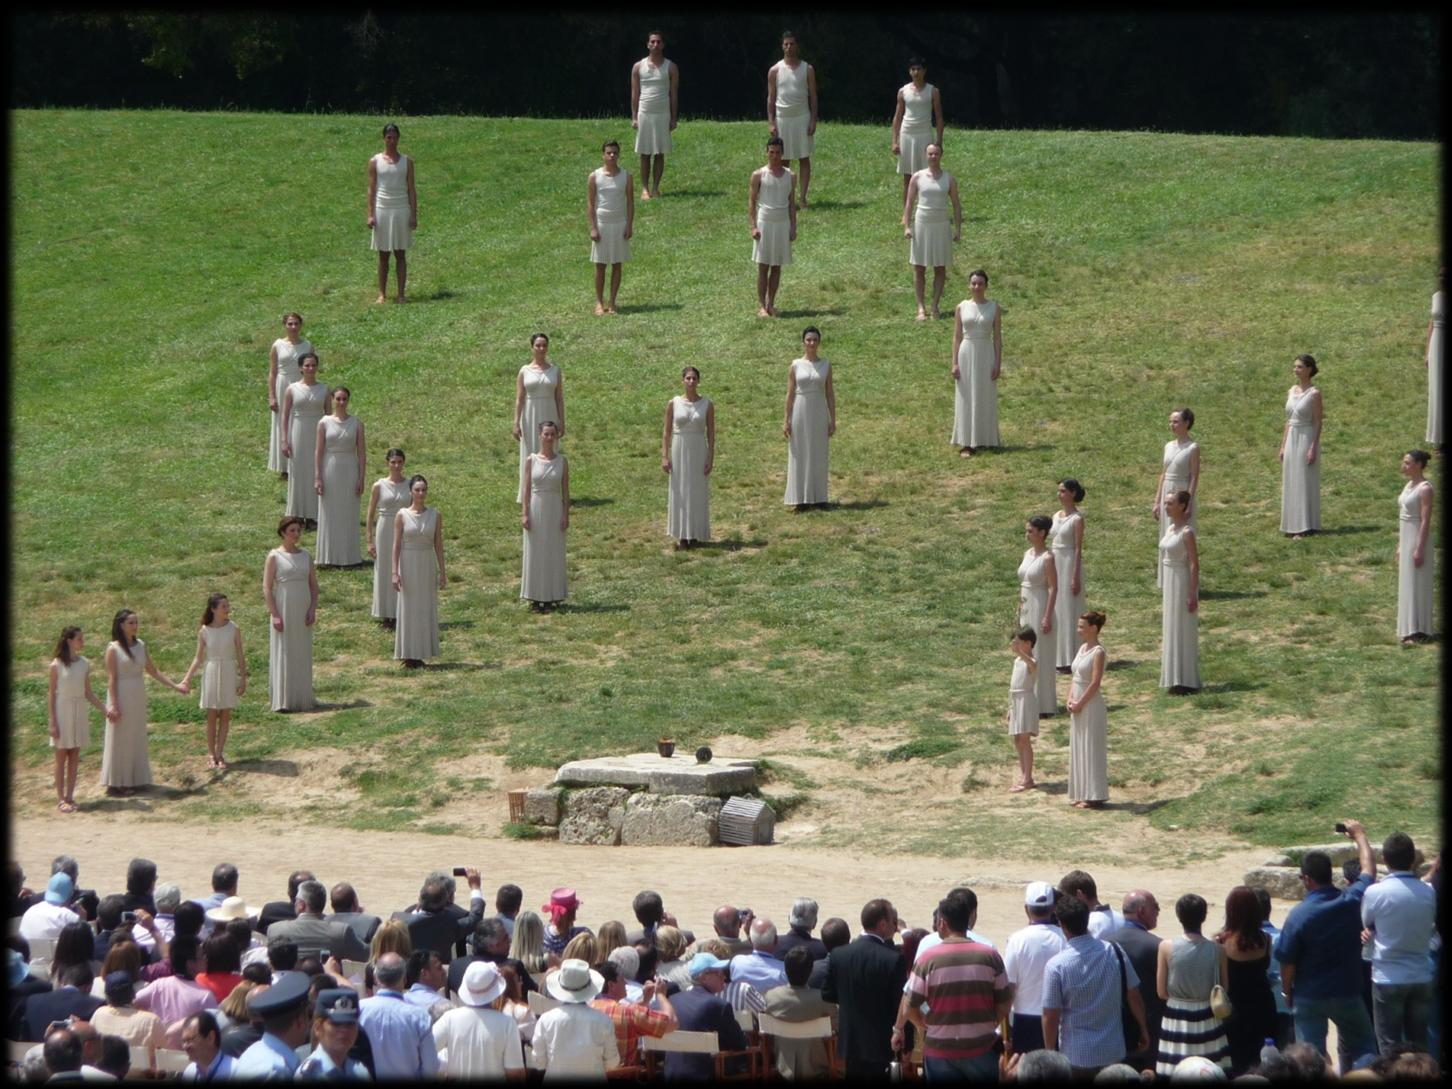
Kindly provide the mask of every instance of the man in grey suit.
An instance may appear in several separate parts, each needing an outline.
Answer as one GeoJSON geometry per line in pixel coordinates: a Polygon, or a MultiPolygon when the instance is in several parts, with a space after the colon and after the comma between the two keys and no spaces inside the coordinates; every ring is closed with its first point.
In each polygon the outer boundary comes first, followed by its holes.
{"type": "MultiPolygon", "coordinates": [[[[766,1013],[780,1020],[790,1022],[804,1022],[836,1014],[837,1006],[822,999],[820,992],[807,986],[814,962],[810,948],[803,944],[788,951],[783,959],[787,983],[765,992],[766,1013]]],[[[777,1070],[787,1079],[808,1079],[828,1076],[826,1039],[797,1039],[773,1038],[772,1045],[777,1070]]]]}
{"type": "Polygon", "coordinates": [[[328,892],[319,881],[309,880],[299,884],[295,906],[297,913],[296,919],[275,922],[269,930],[269,940],[282,939],[293,942],[297,946],[299,958],[317,954],[324,961],[330,956],[346,959],[366,961],[369,957],[369,948],[345,922],[325,919],[322,914],[328,892]]]}
{"type": "Polygon", "coordinates": [[[1143,998],[1150,1043],[1146,1052],[1133,1052],[1126,1057],[1126,1062],[1139,1071],[1154,1065],[1158,1042],[1159,1026],[1165,1003],[1158,997],[1156,979],[1158,948],[1164,940],[1152,933],[1157,924],[1160,908],[1154,895],[1147,890],[1135,889],[1125,895],[1122,906],[1125,925],[1105,933],[1103,939],[1118,944],[1132,964],[1140,980],[1139,989],[1143,998]]]}
{"type": "Polygon", "coordinates": [[[345,923],[359,938],[365,944],[369,944],[382,921],[379,916],[364,912],[353,887],[345,882],[340,882],[331,889],[329,894],[333,912],[328,917],[329,921],[345,923]]]}

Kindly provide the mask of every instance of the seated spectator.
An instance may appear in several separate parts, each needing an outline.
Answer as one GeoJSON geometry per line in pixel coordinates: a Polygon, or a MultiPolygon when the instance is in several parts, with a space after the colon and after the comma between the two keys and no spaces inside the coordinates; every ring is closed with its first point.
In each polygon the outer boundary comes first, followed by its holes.
{"type": "Polygon", "coordinates": [[[25,1008],[27,999],[32,995],[47,993],[53,989],[50,982],[31,975],[26,957],[18,949],[8,948],[6,952],[8,1005],[6,1037],[14,1042],[32,1038],[25,1035],[25,1008]]]}
{"type": "Polygon", "coordinates": [[[375,965],[381,956],[387,953],[395,953],[405,959],[414,951],[407,926],[401,919],[391,918],[382,922],[371,941],[368,960],[375,965]]]}
{"type": "Polygon", "coordinates": [[[1296,1067],[1300,1081],[1318,1081],[1325,1080],[1330,1069],[1328,1057],[1309,1043],[1298,1041],[1288,1046],[1282,1054],[1296,1067]]]}
{"type": "Polygon", "coordinates": [[[523,965],[527,972],[533,973],[543,972],[547,966],[546,957],[543,946],[544,932],[544,924],[540,916],[532,911],[523,911],[518,914],[511,932],[511,940],[509,950],[509,957],[523,965]]]}
{"type": "Polygon", "coordinates": [[[22,1040],[43,1040],[49,1022],[75,1017],[87,1021],[104,1003],[104,999],[95,997],[90,992],[94,976],[88,960],[68,965],[54,982],[54,990],[30,995],[24,1003],[22,1040]]]}
{"type": "Polygon", "coordinates": [[[523,893],[519,886],[512,884],[505,884],[500,886],[496,893],[495,906],[498,917],[512,938],[514,930],[515,921],[520,911],[523,899],[523,893]]]}
{"type": "Polygon", "coordinates": [[[407,961],[396,953],[384,953],[375,964],[376,993],[360,1002],[360,1027],[368,1036],[373,1053],[376,1075],[380,1080],[431,1078],[438,1074],[438,1056],[432,1040],[432,1022],[427,1012],[403,1000],[407,961]]]}
{"type": "Polygon", "coordinates": [[[310,954],[306,956],[299,956],[296,966],[295,971],[307,976],[310,980],[324,973],[324,968],[321,959],[315,954],[310,954]]]}
{"type": "Polygon", "coordinates": [[[546,956],[560,957],[569,941],[579,933],[589,933],[588,928],[575,925],[576,914],[582,903],[571,888],[561,887],[553,890],[549,901],[541,908],[546,918],[542,946],[546,956]]]}
{"type": "Polygon", "coordinates": [[[1205,1057],[1200,1055],[1190,1055],[1182,1058],[1177,1062],[1169,1077],[1170,1083],[1213,1081],[1223,1082],[1228,1080],[1227,1069],[1205,1057]]]}
{"type": "Polygon", "coordinates": [[[188,1017],[184,1023],[181,1038],[182,1047],[191,1061],[181,1077],[182,1081],[226,1081],[232,1077],[235,1060],[221,1050],[222,1037],[217,1023],[210,1012],[202,1012],[188,1017]]]}
{"type": "Polygon", "coordinates": [[[273,923],[296,918],[296,902],[298,887],[305,881],[317,880],[310,870],[298,870],[289,875],[286,900],[265,903],[258,917],[257,930],[265,935],[273,923]]]}
{"type": "Polygon", "coordinates": [[[601,926],[596,936],[596,953],[602,963],[608,960],[611,953],[617,948],[633,945],[627,938],[624,924],[617,920],[610,920],[601,926]]]}
{"type": "Polygon", "coordinates": [[[495,1008],[513,1017],[518,1025],[522,1041],[526,1043],[530,1042],[537,1019],[530,1007],[519,976],[508,963],[496,965],[505,984],[505,992],[493,1003],[495,1008]]]}
{"type": "Polygon", "coordinates": [[[201,954],[206,970],[196,975],[196,982],[211,992],[216,997],[218,1005],[223,1002],[242,979],[239,947],[230,936],[223,934],[208,939],[202,946],[201,954]]]}
{"type": "Polygon", "coordinates": [[[157,882],[157,866],[153,861],[143,858],[134,858],[129,862],[126,880],[126,892],[123,898],[125,910],[133,911],[142,909],[153,915],[157,912],[153,896],[157,882]]]}
{"type": "Polygon", "coordinates": [[[813,936],[812,931],[816,928],[819,908],[815,900],[805,897],[799,897],[793,903],[789,917],[789,931],[779,937],[775,955],[783,960],[790,950],[799,946],[808,948],[814,961],[824,958],[828,951],[820,939],[813,936]]]}
{"type": "MultiPolygon", "coordinates": [[[[674,926],[681,930],[688,944],[694,941],[694,935],[680,927],[674,915],[665,909],[661,895],[653,890],[644,890],[635,897],[632,904],[632,909],[641,927],[626,934],[625,941],[632,944],[652,939],[657,928],[662,925],[674,926]]],[[[605,954],[601,955],[602,962],[605,954]]]]}
{"type": "Polygon", "coordinates": [[[766,991],[786,984],[786,977],[782,961],[776,952],[778,944],[778,933],[771,919],[763,917],[752,921],[749,934],[753,949],[751,953],[735,956],[731,961],[730,977],[733,982],[740,981],[749,983],[764,995],[766,991]]]}
{"type": "Polygon", "coordinates": [[[247,996],[260,983],[270,982],[270,971],[267,982],[244,978],[221,1003],[217,1010],[208,1011],[221,1035],[233,1027],[247,1024],[249,1020],[246,1007],[247,996]]]}
{"type": "Polygon", "coordinates": [[[8,872],[10,900],[9,915],[11,919],[22,917],[27,910],[36,903],[43,901],[43,894],[35,892],[25,884],[26,876],[23,869],[17,861],[12,859],[7,862],[8,872]]]}
{"type": "Polygon", "coordinates": [[[239,953],[239,959],[254,948],[260,949],[265,960],[265,942],[252,927],[248,919],[234,919],[227,922],[215,936],[224,935],[232,940],[239,953]]]}
{"type": "MultiPolygon", "coordinates": [[[[205,909],[205,916],[207,923],[204,929],[208,938],[228,923],[239,919],[249,922],[258,916],[257,911],[246,904],[241,897],[227,897],[216,907],[205,909]]],[[[195,905],[200,908],[200,904],[190,901],[195,905]]]]}
{"type": "Polygon", "coordinates": [[[146,950],[149,959],[163,959],[166,954],[162,952],[152,956],[158,937],[166,944],[175,936],[175,913],[181,902],[181,891],[177,883],[165,882],[155,886],[154,899],[157,909],[153,917],[155,925],[155,935],[138,922],[132,927],[132,938],[146,950]]]}
{"type": "Polygon", "coordinates": [[[129,1045],[148,1049],[149,1066],[155,1068],[156,1049],[164,1045],[164,1029],[160,1018],[153,1013],[137,1009],[134,1003],[136,992],[133,975],[126,971],[114,971],[104,979],[106,1005],[95,1012],[89,1020],[99,1033],[123,1037],[129,1045]]]}
{"type": "Polygon", "coordinates": [[[405,1000],[428,1013],[432,1024],[436,1023],[443,1014],[453,1007],[442,991],[447,983],[447,971],[436,951],[429,949],[419,949],[410,955],[406,963],[405,981],[407,988],[404,994],[405,1000]]]}
{"type": "Polygon", "coordinates": [[[103,961],[92,986],[92,994],[105,999],[105,979],[116,972],[126,972],[134,982],[139,977],[140,970],[146,962],[145,954],[139,945],[132,941],[123,939],[113,942],[103,961]]]}
{"type": "Polygon", "coordinates": [[[593,966],[598,960],[595,938],[593,934],[587,931],[576,935],[566,945],[561,955],[561,960],[568,959],[575,959],[582,960],[593,966]]]}
{"type": "Polygon", "coordinates": [[[1123,1062],[1110,1064],[1101,1069],[1092,1079],[1094,1084],[1138,1084],[1143,1080],[1140,1071],[1128,1063],[1123,1062]]]}
{"type": "MultiPolygon", "coordinates": [[[[769,990],[764,994],[765,1012],[782,1021],[800,1023],[835,1014],[836,1006],[823,1000],[819,991],[808,986],[814,962],[811,946],[802,942],[788,951],[782,960],[787,983],[769,990]]],[[[798,1040],[778,1037],[771,1040],[776,1069],[784,1078],[798,1080],[828,1076],[826,1039],[798,1040]]]]}
{"type": "Polygon", "coordinates": [[[625,982],[615,964],[607,962],[598,969],[604,986],[601,995],[591,1000],[590,1005],[610,1018],[615,1030],[617,1047],[622,1064],[627,1066],[638,1065],[640,1061],[639,1040],[641,1036],[659,1038],[678,1028],[678,1021],[662,983],[654,979],[643,984],[642,999],[639,1003],[625,1003],[625,982]],[[657,1008],[650,1008],[654,999],[657,1008]]]}
{"type": "Polygon", "coordinates": [[[297,970],[299,958],[299,952],[296,944],[287,938],[269,938],[266,948],[267,952],[267,962],[273,977],[280,973],[297,970]]]}
{"type": "Polygon", "coordinates": [[[520,1029],[515,1017],[494,1005],[505,996],[506,984],[498,966],[488,961],[474,961],[465,971],[457,993],[462,1006],[447,1011],[432,1026],[433,1043],[442,1057],[446,1057],[444,1076],[449,1079],[501,1079],[522,1080],[525,1074],[520,1029]]]}
{"type": "Polygon", "coordinates": [[[714,937],[726,942],[730,949],[732,956],[751,952],[750,942],[741,936],[742,927],[748,927],[754,916],[749,909],[738,909],[731,905],[721,905],[713,914],[713,923],[714,937]]]}
{"type": "Polygon", "coordinates": [[[56,937],[48,971],[53,983],[68,967],[85,962],[93,971],[100,965],[94,951],[95,945],[94,933],[88,924],[80,922],[66,924],[56,937]]]}
{"type": "Polygon", "coordinates": [[[175,1049],[179,1045],[182,1023],[187,1016],[205,1009],[216,1008],[219,1003],[213,992],[196,982],[196,976],[203,966],[200,943],[196,937],[179,937],[172,943],[170,954],[173,974],[142,987],[135,995],[135,1004],[139,1009],[148,1010],[159,1015],[167,1033],[167,1047],[175,1049]]]}
{"type": "Polygon", "coordinates": [[[687,963],[682,959],[687,943],[681,931],[674,926],[666,925],[656,929],[654,936],[654,946],[656,954],[655,974],[667,981],[676,984],[679,989],[684,990],[689,989],[692,985],[687,963]]]}
{"type": "Polygon", "coordinates": [[[472,941],[472,954],[465,957],[456,957],[447,967],[447,988],[450,994],[457,994],[461,986],[464,974],[470,964],[485,960],[498,966],[507,965],[511,966],[520,980],[526,992],[539,989],[534,980],[521,962],[509,955],[510,939],[502,923],[496,917],[486,917],[478,921],[472,941]]]}
{"type": "Polygon", "coordinates": [[[118,1080],[126,1078],[131,1070],[131,1046],[126,1039],[116,1035],[103,1035],[100,1039],[100,1056],[95,1068],[118,1080]]]}
{"type": "MultiPolygon", "coordinates": [[[[705,951],[697,954],[687,966],[694,986],[675,995],[673,1005],[681,1031],[715,1031],[720,1051],[744,1050],[746,1041],[731,1006],[722,995],[726,988],[726,972],[730,963],[705,951]]],[[[665,1059],[665,1076],[667,1080],[685,1079],[708,1080],[714,1077],[714,1063],[710,1055],[667,1053],[665,1059]]]]}
{"type": "Polygon", "coordinates": [[[380,917],[366,912],[363,908],[352,885],[346,882],[340,882],[332,887],[329,894],[332,912],[328,917],[329,922],[341,922],[348,926],[365,946],[370,942],[381,923],[380,917]]]}
{"type": "Polygon", "coordinates": [[[474,931],[484,912],[484,901],[478,869],[466,867],[466,876],[470,890],[470,911],[464,912],[449,901],[454,880],[451,875],[430,875],[421,888],[416,910],[395,913],[394,917],[402,920],[407,928],[413,949],[430,948],[439,953],[441,959],[447,964],[456,955],[464,955],[465,941],[474,931]]]}
{"type": "Polygon", "coordinates": [[[633,945],[624,945],[612,951],[607,958],[606,963],[614,965],[625,989],[625,997],[620,1001],[629,1002],[639,1002],[643,993],[643,985],[637,981],[640,964],[640,957],[633,945]]]}
{"type": "Polygon", "coordinates": [[[255,989],[251,998],[251,1009],[262,1021],[262,1037],[241,1055],[234,1070],[236,1080],[254,1079],[283,1080],[291,1079],[301,1063],[297,1049],[308,1040],[311,1023],[308,1010],[309,985],[307,978],[296,972],[279,973],[276,983],[265,989],[255,989]]]}
{"type": "Polygon", "coordinates": [[[317,1046],[296,1070],[295,1080],[372,1080],[367,1068],[349,1054],[359,1038],[359,1001],[355,992],[345,988],[322,989],[316,996],[312,1033],[317,1046]]]}
{"type": "Polygon", "coordinates": [[[75,1032],[68,1028],[55,1028],[49,1030],[44,1039],[43,1054],[46,1066],[51,1072],[51,1080],[80,1080],[80,1073],[82,1066],[82,1044],[75,1032]],[[63,1078],[59,1076],[74,1073],[76,1078],[63,1078]]]}
{"type": "Polygon", "coordinates": [[[32,943],[38,940],[55,940],[66,925],[83,922],[85,917],[69,906],[74,894],[74,885],[70,876],[63,872],[52,874],[41,901],[35,903],[22,915],[18,933],[32,943]]]}
{"type": "Polygon", "coordinates": [[[1073,1069],[1068,1058],[1062,1052],[1040,1049],[1020,1054],[1015,1054],[1010,1060],[1015,1080],[1036,1084],[1046,1084],[1063,1083],[1070,1081],[1073,1069]]]}
{"type": "Polygon", "coordinates": [[[304,880],[299,886],[295,904],[296,914],[292,920],[280,920],[270,926],[269,937],[292,940],[298,947],[300,957],[318,954],[320,961],[328,956],[361,961],[367,959],[369,949],[345,922],[335,922],[324,918],[323,910],[326,905],[327,891],[321,882],[304,880]]]}
{"type": "MultiPolygon", "coordinates": [[[[184,937],[198,938],[206,923],[206,917],[200,905],[190,901],[183,901],[176,908],[173,919],[174,933],[167,941],[162,960],[145,965],[138,976],[139,982],[151,982],[172,975],[172,968],[170,954],[170,946],[178,939],[184,937]]],[[[157,953],[161,953],[161,946],[158,945],[157,953]]]]}
{"type": "MultiPolygon", "coordinates": [[[[226,899],[238,896],[239,874],[236,865],[224,862],[215,866],[211,878],[211,895],[193,899],[204,911],[221,906],[226,899]]],[[[161,904],[159,897],[156,905],[160,908],[161,904]]]]}
{"type": "Polygon", "coordinates": [[[71,856],[63,854],[58,856],[52,861],[51,868],[52,875],[63,872],[71,879],[73,890],[68,906],[87,920],[93,920],[96,916],[99,898],[95,890],[81,887],[79,876],[79,866],[77,860],[71,856]]]}
{"type": "Polygon", "coordinates": [[[121,894],[108,894],[99,901],[93,941],[93,958],[102,961],[115,933],[129,934],[133,924],[129,922],[123,925],[123,913],[127,911],[125,897],[121,894]]]}
{"type": "Polygon", "coordinates": [[[614,1027],[610,1018],[588,1005],[603,987],[603,977],[583,960],[567,957],[557,970],[547,978],[545,990],[561,1004],[542,1015],[536,1024],[532,1043],[532,1060],[535,1067],[545,1071],[546,1079],[603,1078],[607,1070],[621,1064],[614,1027]]]}
{"type": "Polygon", "coordinates": [[[262,998],[271,984],[255,984],[245,998],[245,1020],[234,1024],[223,1032],[221,1045],[223,1052],[233,1059],[240,1058],[252,1045],[261,1040],[263,1033],[263,1019],[255,1004],[262,998]]]}
{"type": "Polygon", "coordinates": [[[821,927],[821,939],[829,957],[814,962],[812,972],[807,985],[816,990],[821,990],[827,977],[828,968],[827,961],[834,949],[848,945],[852,941],[850,927],[844,919],[834,917],[827,920],[821,927]]]}

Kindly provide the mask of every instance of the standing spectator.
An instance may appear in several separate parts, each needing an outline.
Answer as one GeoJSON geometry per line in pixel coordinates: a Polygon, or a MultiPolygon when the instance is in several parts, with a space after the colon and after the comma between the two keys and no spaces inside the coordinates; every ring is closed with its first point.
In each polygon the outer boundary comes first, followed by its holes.
{"type": "Polygon", "coordinates": [[[402,920],[407,927],[412,949],[431,948],[438,952],[441,959],[447,963],[457,954],[463,955],[465,941],[475,930],[483,915],[485,904],[479,870],[465,866],[465,874],[470,890],[470,908],[467,912],[451,903],[450,890],[454,880],[450,874],[431,873],[421,888],[415,910],[396,913],[394,917],[402,920]]]}
{"type": "Polygon", "coordinates": [[[1304,899],[1291,910],[1273,953],[1281,968],[1282,990],[1293,1013],[1297,1039],[1324,1053],[1328,1021],[1336,1024],[1341,1069],[1348,1072],[1356,1058],[1376,1050],[1375,1033],[1361,997],[1361,903],[1375,876],[1375,857],[1359,821],[1346,820],[1345,830],[1356,842],[1362,870],[1360,877],[1343,891],[1334,887],[1330,857],[1323,851],[1308,851],[1301,861],[1300,876],[1306,891],[1304,899]]]}
{"type": "MultiPolygon", "coordinates": [[[[764,994],[765,1012],[778,1020],[795,1023],[815,1020],[821,1017],[836,1015],[836,1007],[822,998],[820,992],[807,986],[814,963],[809,947],[799,945],[787,951],[783,958],[787,984],[772,989],[764,994]]],[[[826,1041],[821,1038],[800,1040],[781,1037],[773,1040],[773,1049],[777,1071],[785,1078],[796,1080],[824,1077],[828,1074],[826,1041]]]]}
{"type": "Polygon", "coordinates": [[[51,875],[42,900],[26,910],[20,921],[19,934],[29,942],[40,940],[55,940],[66,925],[84,921],[85,917],[68,907],[74,893],[74,885],[71,877],[62,871],[51,875]]]}
{"type": "Polygon", "coordinates": [[[821,927],[821,937],[828,956],[814,963],[807,985],[815,990],[821,991],[825,985],[831,953],[835,950],[848,945],[851,940],[850,926],[844,919],[834,917],[827,920],[821,927]]]}
{"type": "Polygon", "coordinates": [[[395,953],[386,953],[379,958],[375,967],[376,990],[373,996],[363,1000],[360,1005],[359,1022],[372,1047],[376,1074],[379,1080],[433,1078],[438,1072],[438,1055],[432,1037],[432,1021],[426,1011],[406,1001],[403,992],[406,970],[405,959],[395,953]]]}
{"type": "Polygon", "coordinates": [[[506,984],[497,966],[492,963],[475,961],[464,973],[458,996],[462,1005],[443,1014],[432,1028],[434,1046],[447,1057],[443,1076],[452,1079],[522,1079],[525,1073],[520,1028],[514,1017],[492,1005],[505,995],[506,984]]]}
{"type": "Polygon", "coordinates": [[[507,883],[500,886],[496,894],[495,903],[497,917],[503,924],[511,939],[513,937],[515,920],[520,911],[523,898],[523,893],[520,887],[514,884],[507,883]]]}
{"type": "Polygon", "coordinates": [[[1052,886],[1042,881],[1030,883],[1026,888],[1024,902],[1028,925],[1013,933],[1006,942],[1003,957],[1007,978],[1014,988],[1011,1021],[1011,1051],[1021,1054],[1043,1048],[1042,1022],[1044,971],[1049,961],[1066,947],[1063,933],[1054,915],[1055,892],[1052,886]]]}
{"type": "Polygon", "coordinates": [[[1084,900],[1071,894],[1061,898],[1054,909],[1068,946],[1047,963],[1044,979],[1043,1032],[1046,1049],[1063,1052],[1077,1077],[1089,1077],[1103,1067],[1123,1060],[1126,1054],[1124,1026],[1121,1017],[1121,1003],[1127,999],[1138,1028],[1137,1052],[1147,1051],[1149,1035],[1135,967],[1112,946],[1089,934],[1090,909],[1084,900]]]}
{"type": "Polygon", "coordinates": [[[1160,1027],[1155,1073],[1165,1078],[1174,1072],[1179,1062],[1188,1057],[1203,1058],[1228,1071],[1230,1067],[1229,1047],[1222,1024],[1211,1008],[1212,989],[1217,985],[1228,989],[1229,982],[1226,950],[1203,936],[1202,929],[1208,910],[1205,900],[1197,894],[1187,893],[1178,899],[1175,910],[1184,932],[1184,938],[1161,944],[1157,954],[1157,992],[1166,1004],[1160,1027]]]}
{"type": "Polygon", "coordinates": [[[1097,885],[1092,876],[1085,871],[1076,869],[1064,875],[1058,885],[1059,892],[1084,902],[1089,912],[1088,932],[1091,936],[1103,939],[1108,931],[1122,927],[1125,919],[1107,904],[1101,903],[1097,895],[1097,885]]]}
{"type": "Polygon", "coordinates": [[[1226,896],[1224,926],[1214,939],[1224,947],[1228,960],[1228,996],[1234,1011],[1225,1026],[1230,1051],[1232,1077],[1244,1073],[1257,1063],[1264,1040],[1275,1036],[1277,1026],[1274,1001],[1268,980],[1267,967],[1271,960],[1272,941],[1261,928],[1263,918],[1260,903],[1252,888],[1242,885],[1232,889],[1226,896]]]}
{"type": "Polygon", "coordinates": [[[1418,880],[1414,872],[1415,845],[1408,835],[1398,832],[1385,838],[1382,856],[1389,873],[1365,892],[1360,913],[1364,926],[1373,932],[1372,975],[1375,1031],[1379,1048],[1384,1054],[1395,1043],[1405,1039],[1424,1051],[1430,1050],[1428,1030],[1435,985],[1428,954],[1436,928],[1437,898],[1431,886],[1418,880]]]}
{"type": "Polygon", "coordinates": [[[215,1018],[208,1011],[189,1016],[184,1023],[181,1038],[182,1048],[192,1062],[181,1075],[181,1081],[226,1081],[231,1079],[236,1061],[221,1050],[221,1035],[215,1018]]]}
{"type": "Polygon", "coordinates": [[[371,1076],[364,1064],[348,1056],[359,1037],[359,1000],[355,991],[344,988],[326,988],[318,992],[313,1023],[313,1035],[316,1045],[311,1055],[300,1064],[295,1075],[295,1080],[355,1080],[372,1081],[371,1076]]]}
{"type": "Polygon", "coordinates": [[[775,954],[784,961],[787,953],[793,948],[806,947],[814,962],[826,957],[827,949],[821,940],[811,934],[817,925],[819,904],[811,898],[799,897],[793,903],[789,917],[789,931],[779,936],[775,954]]]}
{"type": "MultiPolygon", "coordinates": [[[[1283,993],[1279,964],[1273,954],[1267,962],[1266,974],[1276,1006],[1277,1027],[1275,1035],[1276,1046],[1282,1051],[1295,1039],[1294,1020],[1283,993]]],[[[1268,937],[1272,951],[1282,931],[1271,922],[1272,905],[1269,891],[1257,885],[1253,890],[1260,905],[1262,921],[1261,930],[1268,937]]]]}
{"type": "MultiPolygon", "coordinates": [[[[741,1050],[746,1046],[746,1041],[729,1002],[721,996],[726,987],[726,972],[730,963],[704,951],[696,954],[689,963],[689,973],[694,986],[675,995],[673,1006],[681,1031],[715,1031],[719,1051],[741,1050]]],[[[667,1053],[665,1061],[665,1076],[667,1080],[687,1079],[710,1080],[714,1073],[710,1055],[667,1053]]]]}
{"type": "MultiPolygon", "coordinates": [[[[994,1051],[996,1023],[1008,1016],[1013,994],[1001,959],[995,950],[965,937],[974,908],[964,896],[948,896],[937,907],[945,934],[943,941],[916,960],[909,977],[912,1001],[906,1008],[907,1019],[924,1031],[923,1059],[927,1079],[997,1081],[998,1065],[994,1051]],[[926,1018],[918,1004],[922,1001],[928,1005],[926,1018]]],[[[892,1047],[895,1052],[903,1051],[903,1026],[893,1026],[892,1047]]]]}
{"type": "MultiPolygon", "coordinates": [[[[1124,921],[1122,926],[1105,932],[1103,938],[1118,945],[1129,959],[1140,979],[1139,989],[1146,1013],[1146,1020],[1149,1031],[1149,1047],[1145,1052],[1131,1052],[1124,1061],[1138,1071],[1154,1066],[1158,1043],[1159,1031],[1164,1005],[1158,994],[1157,980],[1158,951],[1164,940],[1152,933],[1158,922],[1160,907],[1154,895],[1147,890],[1137,889],[1126,894],[1122,903],[1124,921]]],[[[1257,1053],[1262,1041],[1257,1039],[1257,1053]]]]}
{"type": "Polygon", "coordinates": [[[738,955],[731,959],[730,980],[748,982],[764,995],[766,991],[786,984],[786,977],[783,964],[777,953],[778,941],[777,930],[769,918],[762,917],[752,922],[750,929],[750,938],[753,948],[751,953],[738,955]]]}
{"type": "Polygon", "coordinates": [[[599,972],[604,984],[601,996],[591,1000],[591,1007],[607,1015],[613,1023],[622,1066],[636,1065],[640,1060],[639,1039],[643,1036],[659,1038],[679,1028],[677,1016],[665,992],[665,985],[658,979],[649,980],[642,986],[640,1001],[626,1001],[626,981],[617,965],[608,961],[600,965],[599,972]]]}
{"type": "Polygon", "coordinates": [[[908,966],[892,943],[897,915],[890,901],[875,898],[864,905],[861,914],[862,934],[850,944],[834,950],[828,959],[822,998],[840,1005],[840,1044],[848,1080],[883,1077],[892,1058],[891,1038],[908,966]]]}
{"type": "Polygon", "coordinates": [[[545,1079],[603,1078],[607,1070],[621,1064],[614,1027],[610,1017],[590,1007],[589,1003],[603,988],[603,977],[582,960],[571,958],[563,961],[559,969],[547,979],[547,991],[561,1004],[540,1017],[534,1029],[532,1048],[534,1066],[545,1071],[545,1079]]]}

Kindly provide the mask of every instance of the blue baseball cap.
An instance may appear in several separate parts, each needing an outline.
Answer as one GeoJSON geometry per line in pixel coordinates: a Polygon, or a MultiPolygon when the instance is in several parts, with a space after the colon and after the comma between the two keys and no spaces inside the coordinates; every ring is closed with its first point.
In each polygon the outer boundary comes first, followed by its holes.
{"type": "Polygon", "coordinates": [[[729,966],[729,961],[722,960],[707,952],[703,951],[697,953],[687,965],[688,973],[693,979],[708,971],[717,970],[726,970],[729,966]]]}

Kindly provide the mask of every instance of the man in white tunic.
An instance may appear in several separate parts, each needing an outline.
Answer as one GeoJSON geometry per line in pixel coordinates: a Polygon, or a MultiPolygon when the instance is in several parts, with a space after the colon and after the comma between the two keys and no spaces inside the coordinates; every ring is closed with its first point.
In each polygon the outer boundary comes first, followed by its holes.
{"type": "Polygon", "coordinates": [[[632,128],[636,130],[635,150],[640,156],[641,199],[648,200],[659,196],[666,155],[672,150],[671,133],[676,129],[678,118],[678,67],[664,57],[664,37],[658,32],[651,32],[647,42],[648,55],[633,65],[631,72],[631,104],[632,128]]]}
{"type": "Polygon", "coordinates": [[[768,71],[767,116],[772,136],[781,136],[784,143],[783,160],[799,160],[801,207],[808,207],[807,195],[811,177],[811,157],[818,118],[817,86],[813,66],[800,60],[798,43],[794,31],[786,30],[782,36],[783,59],[768,71]]]}

